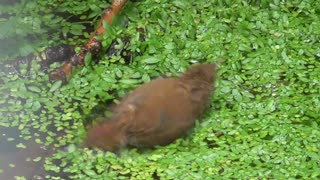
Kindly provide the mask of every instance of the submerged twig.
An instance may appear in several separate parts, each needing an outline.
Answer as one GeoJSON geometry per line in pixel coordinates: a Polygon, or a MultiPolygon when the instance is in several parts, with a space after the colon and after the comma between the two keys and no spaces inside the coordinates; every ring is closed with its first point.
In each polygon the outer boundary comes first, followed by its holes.
{"type": "Polygon", "coordinates": [[[67,79],[68,75],[72,73],[72,68],[75,66],[84,65],[84,61],[85,57],[88,53],[95,54],[101,50],[102,48],[101,42],[94,38],[97,36],[102,35],[107,32],[103,26],[103,21],[105,21],[109,24],[113,23],[112,22],[113,17],[119,13],[127,1],[128,0],[114,0],[111,5],[104,10],[101,17],[101,20],[98,26],[85,45],[81,48],[80,52],[74,55],[65,63],[60,67],[54,70],[49,73],[49,78],[51,82],[56,82],[54,81],[60,80],[65,84],[67,83],[67,79]]]}

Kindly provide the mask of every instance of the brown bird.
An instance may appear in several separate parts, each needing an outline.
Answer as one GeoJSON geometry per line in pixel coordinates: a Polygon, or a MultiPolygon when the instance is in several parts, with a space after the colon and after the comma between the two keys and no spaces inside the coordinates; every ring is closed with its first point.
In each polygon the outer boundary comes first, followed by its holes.
{"type": "Polygon", "coordinates": [[[96,147],[111,151],[116,151],[121,147],[128,145],[137,146],[152,147],[156,145],[166,145],[183,136],[188,130],[194,126],[196,120],[204,111],[208,102],[210,95],[213,90],[216,77],[216,64],[203,64],[193,66],[189,69],[179,78],[161,78],[142,85],[135,90],[121,101],[119,105],[114,108],[112,117],[108,120],[96,124],[88,130],[85,144],[89,147],[96,147]]]}

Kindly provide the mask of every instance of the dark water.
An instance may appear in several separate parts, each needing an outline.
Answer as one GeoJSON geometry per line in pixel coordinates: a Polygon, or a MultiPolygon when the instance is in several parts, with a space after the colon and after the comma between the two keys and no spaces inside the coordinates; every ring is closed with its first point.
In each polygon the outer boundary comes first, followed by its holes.
{"type": "Polygon", "coordinates": [[[45,177],[48,173],[44,171],[43,165],[46,157],[50,156],[57,150],[51,146],[47,147],[43,145],[37,144],[33,139],[27,140],[21,140],[19,130],[16,128],[8,128],[0,127],[1,136],[0,137],[0,180],[7,180],[14,179],[18,176],[23,177],[28,180],[39,179],[45,179],[45,177]],[[26,148],[19,148],[21,143],[26,148]],[[8,141],[8,138],[15,138],[11,141],[8,141]]]}

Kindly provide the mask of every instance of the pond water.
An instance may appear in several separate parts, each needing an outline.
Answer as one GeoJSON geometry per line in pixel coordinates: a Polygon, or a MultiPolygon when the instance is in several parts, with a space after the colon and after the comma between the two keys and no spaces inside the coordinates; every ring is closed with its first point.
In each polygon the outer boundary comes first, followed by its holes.
{"type": "MultiPolygon", "coordinates": [[[[34,180],[45,179],[45,176],[49,173],[44,170],[43,165],[46,157],[50,156],[58,150],[51,146],[46,146],[38,144],[32,139],[26,141],[26,140],[21,139],[20,131],[16,128],[8,128],[0,127],[1,136],[0,137],[0,179],[3,180],[16,179],[19,177],[23,177],[28,180],[34,180]],[[9,139],[15,139],[13,140],[8,140],[9,139]]],[[[42,139],[45,137],[39,137],[42,139]]]]}

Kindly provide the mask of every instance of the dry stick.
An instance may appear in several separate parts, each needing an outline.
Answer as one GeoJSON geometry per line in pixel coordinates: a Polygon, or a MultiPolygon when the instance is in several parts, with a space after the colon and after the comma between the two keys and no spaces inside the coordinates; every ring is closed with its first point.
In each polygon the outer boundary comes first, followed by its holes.
{"type": "Polygon", "coordinates": [[[100,42],[94,38],[105,33],[105,30],[103,26],[103,21],[105,21],[109,24],[113,23],[112,22],[113,17],[119,13],[127,1],[128,0],[113,0],[112,4],[103,11],[99,25],[91,36],[86,44],[82,47],[80,52],[74,55],[65,63],[61,66],[62,67],[57,68],[49,73],[49,78],[51,82],[56,82],[54,81],[61,80],[65,85],[67,82],[67,77],[72,71],[72,67],[80,65],[84,65],[84,59],[87,53],[90,53],[95,54],[101,50],[102,48],[101,42],[100,42]]]}

